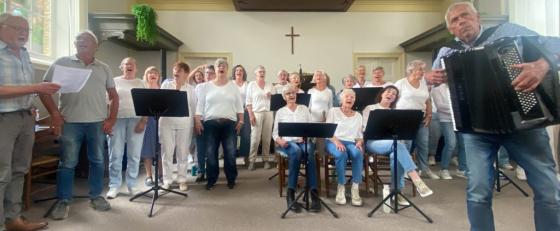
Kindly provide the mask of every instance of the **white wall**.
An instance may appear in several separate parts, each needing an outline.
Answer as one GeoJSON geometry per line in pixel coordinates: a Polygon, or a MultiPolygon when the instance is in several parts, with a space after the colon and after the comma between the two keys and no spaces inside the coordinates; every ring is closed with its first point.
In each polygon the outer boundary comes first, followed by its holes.
{"type": "MultiPolygon", "coordinates": [[[[349,12],[343,13],[241,12],[202,12],[158,11],[158,24],[185,43],[181,48],[180,52],[232,52],[233,62],[229,65],[242,64],[252,73],[253,68],[260,64],[266,67],[268,72],[267,79],[274,82],[276,72],[283,68],[289,71],[296,71],[301,63],[305,72],[311,72],[316,69],[322,69],[328,72],[336,88],[340,87],[340,77],[353,71],[353,52],[403,52],[398,44],[436,25],[442,21],[440,12],[424,13],[398,12],[349,12]],[[295,54],[291,55],[291,45],[290,38],[283,35],[290,33],[291,25],[300,37],[295,38],[295,54]]],[[[251,73],[249,79],[255,79],[251,73]]],[[[371,66],[367,71],[369,76],[371,66]]]]}

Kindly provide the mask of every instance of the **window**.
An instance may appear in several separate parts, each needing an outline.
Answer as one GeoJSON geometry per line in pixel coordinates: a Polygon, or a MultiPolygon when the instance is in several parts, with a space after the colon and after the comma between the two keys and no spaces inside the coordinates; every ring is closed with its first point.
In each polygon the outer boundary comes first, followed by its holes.
{"type": "Polygon", "coordinates": [[[553,36],[560,36],[560,2],[557,0],[511,0],[509,5],[510,21],[527,27],[542,35],[553,36]]]}
{"type": "Polygon", "coordinates": [[[371,76],[372,69],[376,67],[380,66],[384,68],[385,75],[383,80],[387,81],[394,82],[400,79],[404,76],[403,70],[404,70],[404,53],[354,53],[353,56],[354,69],[363,64],[366,68],[366,76],[371,76]]]}
{"type": "Polygon", "coordinates": [[[30,30],[30,38],[27,46],[31,53],[43,56],[51,56],[52,50],[51,36],[52,32],[51,27],[52,29],[51,17],[52,13],[51,8],[51,0],[0,0],[0,12],[6,12],[22,16],[28,19],[30,30]]]}

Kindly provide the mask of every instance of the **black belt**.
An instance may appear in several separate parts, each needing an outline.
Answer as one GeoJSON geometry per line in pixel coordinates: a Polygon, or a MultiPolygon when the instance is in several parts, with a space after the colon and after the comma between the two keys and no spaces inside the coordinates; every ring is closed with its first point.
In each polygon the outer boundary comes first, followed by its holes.
{"type": "Polygon", "coordinates": [[[35,108],[30,108],[28,109],[22,109],[14,111],[8,112],[0,112],[1,115],[16,114],[21,114],[26,113],[24,114],[32,115],[35,109],[36,110],[35,108]]]}

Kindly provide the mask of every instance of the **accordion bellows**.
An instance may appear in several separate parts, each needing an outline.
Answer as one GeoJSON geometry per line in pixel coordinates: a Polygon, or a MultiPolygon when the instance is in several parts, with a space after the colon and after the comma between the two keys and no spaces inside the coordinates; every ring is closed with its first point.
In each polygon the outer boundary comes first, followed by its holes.
{"type": "Polygon", "coordinates": [[[531,62],[541,58],[552,60],[550,55],[538,44],[538,37],[529,36],[525,37],[506,37],[482,46],[455,52],[443,58],[443,64],[447,73],[453,121],[456,129],[462,132],[473,132],[491,134],[505,134],[520,130],[542,127],[552,124],[560,123],[560,87],[557,70],[550,71],[535,92],[528,93],[516,92],[510,83],[520,74],[520,70],[510,66],[519,63],[531,62]]]}

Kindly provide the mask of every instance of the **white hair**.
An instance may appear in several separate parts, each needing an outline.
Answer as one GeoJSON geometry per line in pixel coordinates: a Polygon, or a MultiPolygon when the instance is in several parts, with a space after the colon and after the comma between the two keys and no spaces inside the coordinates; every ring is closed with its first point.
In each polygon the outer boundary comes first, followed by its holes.
{"type": "Polygon", "coordinates": [[[448,7],[444,17],[445,23],[446,21],[446,26],[449,27],[449,24],[448,17],[451,11],[460,6],[464,6],[466,7],[470,10],[477,15],[478,15],[478,11],[477,10],[471,2],[465,1],[464,2],[460,2],[454,3],[448,7]]]}
{"type": "Polygon", "coordinates": [[[90,30],[85,30],[81,32],[77,35],[76,35],[75,39],[78,40],[78,38],[82,35],[86,34],[92,37],[97,45],[99,45],[99,42],[97,36],[90,30]]]}
{"type": "Polygon", "coordinates": [[[342,98],[346,95],[348,94],[356,96],[354,95],[356,95],[354,90],[352,89],[345,88],[347,89],[343,89],[340,95],[341,99],[342,98]]]}
{"type": "Polygon", "coordinates": [[[254,70],[255,75],[259,70],[263,69],[261,70],[266,71],[265,67],[261,65],[258,65],[254,70]]]}
{"type": "Polygon", "coordinates": [[[415,70],[421,67],[425,67],[426,65],[426,63],[424,61],[420,60],[413,60],[407,64],[406,71],[407,75],[409,75],[415,70]]]}

